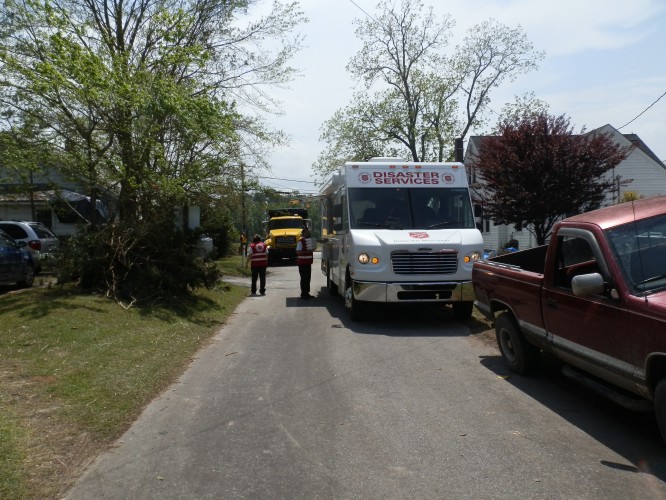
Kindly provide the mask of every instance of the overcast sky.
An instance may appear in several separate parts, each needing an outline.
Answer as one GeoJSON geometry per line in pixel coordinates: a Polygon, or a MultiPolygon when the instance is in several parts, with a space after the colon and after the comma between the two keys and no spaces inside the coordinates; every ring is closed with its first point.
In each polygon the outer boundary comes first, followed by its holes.
{"type": "MultiPolygon", "coordinates": [[[[506,102],[514,102],[514,96],[530,92],[550,105],[550,114],[568,116],[575,131],[589,130],[608,124],[625,133],[636,133],[662,161],[666,161],[666,95],[656,102],[666,91],[666,0],[445,0],[423,0],[426,6],[433,5],[438,16],[449,13],[456,24],[450,48],[461,42],[466,29],[489,18],[493,18],[511,27],[521,26],[536,49],[547,53],[537,72],[521,75],[515,83],[507,83],[492,94],[491,107],[498,113],[506,102]]],[[[290,84],[290,88],[271,92],[282,101],[285,115],[268,120],[275,127],[286,131],[292,138],[290,147],[273,152],[271,173],[262,173],[262,184],[281,190],[317,191],[312,165],[325,147],[319,140],[322,125],[337,110],[347,105],[355,89],[350,75],[345,68],[350,59],[361,47],[354,34],[353,19],[376,14],[376,0],[301,0],[300,5],[310,22],[297,28],[305,37],[305,47],[292,62],[302,75],[290,84]]]]}

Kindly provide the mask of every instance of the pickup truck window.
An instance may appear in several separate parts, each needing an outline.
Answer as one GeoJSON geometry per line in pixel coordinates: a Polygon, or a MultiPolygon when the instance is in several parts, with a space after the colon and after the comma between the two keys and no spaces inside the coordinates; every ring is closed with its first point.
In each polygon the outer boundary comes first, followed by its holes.
{"type": "Polygon", "coordinates": [[[666,213],[658,216],[609,229],[606,232],[608,239],[633,294],[641,295],[666,288],[666,213]]]}
{"type": "Polygon", "coordinates": [[[579,275],[600,272],[596,259],[588,241],[582,237],[570,236],[558,237],[557,268],[555,274],[555,285],[566,288],[570,290],[573,277],[579,275]]]}

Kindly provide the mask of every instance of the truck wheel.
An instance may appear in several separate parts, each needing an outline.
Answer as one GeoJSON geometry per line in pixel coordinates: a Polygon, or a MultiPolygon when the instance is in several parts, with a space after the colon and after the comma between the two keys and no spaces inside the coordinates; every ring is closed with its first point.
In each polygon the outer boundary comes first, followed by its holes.
{"type": "Polygon", "coordinates": [[[663,440],[666,444],[666,378],[661,380],[660,380],[656,387],[654,398],[654,409],[657,422],[663,440]]]}
{"type": "Polygon", "coordinates": [[[533,372],[538,366],[540,359],[540,350],[535,346],[527,342],[519,328],[513,316],[508,313],[503,313],[497,317],[495,329],[498,346],[503,358],[513,372],[523,375],[533,372]]]}
{"type": "Polygon", "coordinates": [[[331,280],[330,273],[330,264],[327,264],[326,281],[326,286],[328,291],[330,295],[335,296],[338,292],[338,288],[336,284],[331,280]]]}
{"type": "Polygon", "coordinates": [[[361,302],[355,299],[353,292],[353,288],[350,283],[345,290],[345,305],[350,311],[350,316],[353,321],[362,321],[365,317],[365,305],[361,302]]]}
{"type": "Polygon", "coordinates": [[[456,319],[464,321],[470,319],[472,315],[474,303],[472,302],[456,302],[452,304],[453,308],[454,315],[456,319]]]}

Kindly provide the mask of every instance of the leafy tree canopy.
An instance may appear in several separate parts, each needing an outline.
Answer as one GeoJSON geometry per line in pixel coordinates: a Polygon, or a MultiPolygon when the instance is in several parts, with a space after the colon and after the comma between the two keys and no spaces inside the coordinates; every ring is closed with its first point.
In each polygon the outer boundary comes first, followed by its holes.
{"type": "MultiPolygon", "coordinates": [[[[125,0],[10,0],[0,12],[0,108],[4,129],[18,137],[18,131],[30,130],[21,139],[31,140],[49,154],[48,164],[56,166],[63,175],[83,186],[94,201],[101,191],[115,194],[115,225],[99,233],[105,241],[88,241],[108,248],[101,265],[112,274],[101,277],[113,291],[137,269],[155,263],[150,252],[164,254],[151,243],[151,234],[174,225],[174,207],[220,195],[220,190],[233,184],[226,179],[238,173],[238,163],[249,154],[261,155],[266,145],[282,142],[285,136],[269,131],[251,110],[277,112],[276,104],[265,92],[266,86],[285,84],[296,74],[287,62],[300,46],[300,37],[289,37],[288,32],[305,20],[296,2],[284,4],[276,1],[268,14],[243,24],[240,20],[257,0],[125,0]],[[283,42],[276,51],[262,49],[262,42],[277,38],[283,42]]],[[[168,266],[135,274],[162,284],[167,282],[161,274],[168,266]]],[[[170,248],[180,248],[162,240],[170,248]]],[[[30,166],[30,161],[15,164],[30,166]]]]}
{"type": "Polygon", "coordinates": [[[328,145],[313,167],[323,177],[339,166],[341,161],[379,152],[383,155],[394,154],[417,161],[443,161],[452,158],[455,138],[464,138],[472,127],[481,125],[493,89],[536,67],[543,54],[535,51],[520,28],[510,28],[491,19],[471,28],[461,44],[455,48],[453,55],[446,54],[454,22],[448,14],[439,20],[431,7],[426,9],[420,0],[402,0],[398,3],[385,0],[377,5],[377,16],[356,20],[356,35],[362,42],[362,48],[351,60],[347,68],[353,79],[365,84],[365,90],[356,94],[351,104],[340,110],[322,126],[321,140],[328,145]]]}
{"type": "Polygon", "coordinates": [[[563,217],[599,208],[617,179],[608,174],[629,154],[630,148],[621,147],[607,135],[591,133],[586,134],[584,129],[578,134],[574,133],[568,118],[563,115],[555,117],[542,111],[508,118],[500,124],[498,136],[484,137],[480,144],[478,156],[473,159],[470,165],[480,177],[484,214],[498,224],[507,224],[525,228],[534,234],[538,244],[544,244],[555,222],[563,217]]]}

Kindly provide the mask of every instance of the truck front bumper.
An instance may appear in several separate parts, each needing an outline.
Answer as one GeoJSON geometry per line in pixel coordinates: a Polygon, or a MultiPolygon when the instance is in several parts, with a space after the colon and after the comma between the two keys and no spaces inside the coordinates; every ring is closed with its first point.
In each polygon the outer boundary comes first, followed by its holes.
{"type": "Polygon", "coordinates": [[[292,259],[296,259],[297,255],[295,248],[281,248],[269,247],[268,252],[270,258],[277,259],[283,259],[287,258],[292,259]]]}
{"type": "Polygon", "coordinates": [[[418,303],[430,302],[431,303],[470,302],[474,301],[474,293],[471,281],[463,282],[393,283],[367,282],[361,281],[353,281],[353,290],[355,299],[362,301],[384,303],[407,303],[411,302],[418,303]]]}

